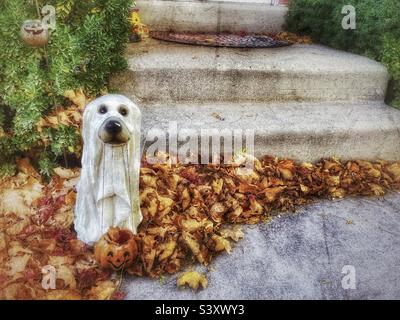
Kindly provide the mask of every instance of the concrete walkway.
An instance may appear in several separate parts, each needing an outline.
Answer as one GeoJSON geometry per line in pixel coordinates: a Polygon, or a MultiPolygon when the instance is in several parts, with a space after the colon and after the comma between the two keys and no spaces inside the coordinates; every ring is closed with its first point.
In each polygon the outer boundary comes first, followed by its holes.
{"type": "Polygon", "coordinates": [[[280,217],[264,225],[245,227],[245,238],[234,247],[231,255],[224,254],[215,259],[211,264],[211,271],[197,265],[197,269],[206,272],[209,282],[208,289],[194,293],[190,289],[182,290],[176,287],[176,275],[166,278],[163,286],[157,279],[130,277],[126,278],[123,288],[127,293],[127,299],[400,299],[400,194],[390,194],[383,198],[368,198],[346,199],[339,201],[322,201],[298,210],[297,214],[280,217]],[[341,283],[344,276],[342,269],[346,264],[355,267],[356,289],[343,289],[341,283]]]}

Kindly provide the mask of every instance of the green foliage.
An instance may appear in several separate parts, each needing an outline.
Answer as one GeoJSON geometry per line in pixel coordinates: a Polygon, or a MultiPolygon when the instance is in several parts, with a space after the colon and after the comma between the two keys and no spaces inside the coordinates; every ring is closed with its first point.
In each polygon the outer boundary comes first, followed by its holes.
{"type": "Polygon", "coordinates": [[[56,161],[67,153],[74,152],[79,141],[79,134],[75,129],[64,127],[44,131],[45,139],[52,142],[44,153],[45,146],[36,127],[39,120],[57,106],[65,104],[64,94],[66,90],[82,88],[88,95],[97,95],[107,87],[109,76],[127,66],[122,54],[128,41],[130,26],[128,18],[132,1],[124,0],[38,0],[39,7],[50,4],[56,8],[56,29],[51,32],[49,43],[43,48],[28,47],[20,38],[19,34],[22,23],[29,19],[39,19],[35,0],[8,0],[0,2],[0,171],[0,177],[13,172],[14,157],[29,154],[45,154],[38,162],[42,172],[47,174],[56,161]]]}
{"type": "Polygon", "coordinates": [[[334,1],[328,0],[291,0],[286,24],[289,31],[304,35],[310,35],[314,41],[340,49],[364,55],[382,62],[386,65],[392,77],[388,98],[388,103],[396,107],[400,107],[400,6],[399,0],[338,0],[334,1]],[[343,30],[342,25],[343,16],[342,9],[344,5],[353,5],[356,10],[356,30],[343,30]]]}
{"type": "Polygon", "coordinates": [[[400,38],[396,38],[392,36],[388,35],[384,38],[383,45],[383,53],[382,60],[388,68],[389,71],[392,77],[392,80],[389,93],[389,99],[395,107],[400,108],[400,38]]]}
{"type": "Polygon", "coordinates": [[[39,173],[44,176],[46,177],[50,177],[54,168],[57,167],[56,159],[53,153],[46,151],[41,153],[38,160],[39,173]]]}
{"type": "Polygon", "coordinates": [[[51,152],[56,156],[61,156],[67,151],[71,153],[75,153],[75,146],[77,146],[80,140],[80,136],[78,131],[73,127],[68,127],[64,125],[61,125],[58,130],[50,129],[46,132],[50,138],[51,144],[51,152]]]}

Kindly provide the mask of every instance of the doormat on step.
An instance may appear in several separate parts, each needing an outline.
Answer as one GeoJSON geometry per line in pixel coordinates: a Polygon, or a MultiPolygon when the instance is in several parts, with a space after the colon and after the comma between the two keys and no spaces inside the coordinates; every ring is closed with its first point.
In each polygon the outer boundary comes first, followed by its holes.
{"type": "Polygon", "coordinates": [[[187,44],[201,45],[205,46],[222,47],[254,48],[271,48],[287,46],[291,44],[290,42],[274,39],[273,37],[264,35],[245,35],[221,33],[222,34],[208,33],[177,33],[168,31],[166,32],[151,32],[150,36],[156,39],[180,43],[187,44]]]}

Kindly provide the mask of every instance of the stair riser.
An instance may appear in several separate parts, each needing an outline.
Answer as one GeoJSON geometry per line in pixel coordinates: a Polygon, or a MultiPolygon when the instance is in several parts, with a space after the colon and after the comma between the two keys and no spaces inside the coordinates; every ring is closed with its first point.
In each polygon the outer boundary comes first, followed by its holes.
{"type": "MultiPolygon", "coordinates": [[[[194,129],[198,138],[203,130],[217,129],[221,137],[224,129],[232,133],[236,130],[253,130],[255,156],[260,157],[268,154],[276,156],[292,158],[301,161],[316,161],[321,158],[336,156],[345,160],[354,159],[361,159],[374,160],[378,159],[393,160],[400,160],[400,111],[389,107],[381,103],[365,104],[342,104],[338,105],[328,104],[321,105],[307,104],[279,104],[271,106],[249,104],[240,105],[235,104],[207,105],[152,105],[140,104],[143,116],[143,125],[142,132],[143,138],[149,142],[154,140],[145,139],[149,130],[155,128],[162,130],[165,137],[172,122],[177,124],[178,132],[182,133],[182,129],[194,129]]],[[[242,147],[250,148],[244,142],[242,147]]]]}
{"type": "Polygon", "coordinates": [[[118,87],[123,93],[134,96],[145,101],[195,101],[200,102],[211,101],[242,102],[249,101],[260,102],[283,101],[307,101],[312,102],[335,101],[355,101],[384,100],[388,80],[386,73],[374,74],[356,74],[348,75],[332,73],[327,74],[319,73],[304,73],[298,74],[290,73],[266,72],[247,70],[180,70],[154,70],[136,71],[127,72],[114,81],[113,86],[118,87]]]}
{"type": "MultiPolygon", "coordinates": [[[[350,136],[342,134],[327,134],[316,133],[312,135],[292,134],[278,135],[271,135],[266,132],[256,132],[254,142],[254,155],[257,157],[262,157],[266,155],[273,155],[278,157],[295,159],[301,161],[314,162],[322,158],[326,158],[335,156],[344,160],[359,159],[371,160],[382,159],[394,161],[400,160],[400,136],[397,130],[392,130],[394,131],[357,133],[350,136]]],[[[150,128],[144,122],[143,134],[142,138],[146,141],[146,134],[150,128]]],[[[151,144],[148,140],[144,149],[146,151],[151,144]]],[[[224,148],[223,143],[221,143],[220,150],[222,155],[224,148]]],[[[246,140],[244,137],[243,142],[243,147],[246,147],[246,140]]],[[[232,155],[229,151],[226,155],[232,155]]],[[[166,146],[169,147],[168,139],[166,146]]],[[[202,145],[199,144],[199,151],[202,145]]],[[[181,146],[182,142],[177,144],[181,146]]],[[[212,154],[212,148],[209,153],[212,154]]]]}
{"type": "Polygon", "coordinates": [[[140,15],[143,22],[149,26],[150,30],[159,31],[194,32],[236,32],[259,33],[276,33],[282,31],[282,29],[287,11],[287,7],[283,6],[273,6],[261,3],[204,2],[182,1],[157,1],[139,0],[135,2],[140,11],[140,15]]]}

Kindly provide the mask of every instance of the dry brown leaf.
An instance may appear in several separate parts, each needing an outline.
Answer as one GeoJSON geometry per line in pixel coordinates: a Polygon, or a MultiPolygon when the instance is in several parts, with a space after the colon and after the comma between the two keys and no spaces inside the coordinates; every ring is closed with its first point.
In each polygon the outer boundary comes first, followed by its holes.
{"type": "Polygon", "coordinates": [[[396,162],[387,167],[387,170],[391,176],[395,181],[400,181],[400,162],[396,162]]]}
{"type": "Polygon", "coordinates": [[[189,192],[187,188],[185,188],[182,193],[182,209],[185,210],[188,208],[191,202],[191,198],[189,192]]]}
{"type": "Polygon", "coordinates": [[[226,211],[227,210],[225,206],[222,203],[218,202],[213,204],[210,210],[210,215],[214,222],[220,223],[222,221],[223,215],[226,211]]]}
{"type": "Polygon", "coordinates": [[[86,105],[89,101],[89,99],[87,99],[82,89],[77,89],[79,90],[68,90],[64,92],[64,96],[70,100],[82,110],[84,109],[86,105]]]}
{"type": "Polygon", "coordinates": [[[182,237],[184,241],[188,247],[191,251],[193,255],[194,256],[195,256],[200,263],[205,265],[208,263],[207,262],[200,249],[200,245],[196,240],[191,234],[187,232],[183,232],[182,237]]]}
{"type": "Polygon", "coordinates": [[[280,194],[285,188],[286,187],[273,187],[271,188],[267,188],[264,190],[264,194],[266,202],[269,203],[276,201],[276,200],[280,194]]]}
{"type": "Polygon", "coordinates": [[[6,236],[4,231],[0,231],[0,252],[4,250],[6,250],[7,246],[6,236]]]}
{"type": "Polygon", "coordinates": [[[235,241],[236,242],[243,238],[244,236],[244,234],[240,226],[238,225],[233,225],[235,226],[226,227],[221,229],[220,232],[221,236],[225,238],[229,238],[235,241]]]}
{"type": "Polygon", "coordinates": [[[72,290],[76,289],[76,282],[73,270],[71,270],[71,268],[64,265],[60,265],[57,269],[57,280],[62,280],[64,286],[59,289],[64,289],[69,288],[67,289],[72,290]]]}
{"type": "Polygon", "coordinates": [[[19,217],[17,221],[9,227],[6,229],[6,233],[11,236],[16,236],[23,232],[30,224],[31,223],[28,217],[22,216],[24,217],[19,217]]]}
{"type": "Polygon", "coordinates": [[[81,300],[81,295],[78,291],[74,290],[49,290],[46,294],[47,301],[48,300],[81,300]]]}
{"type": "Polygon", "coordinates": [[[66,169],[67,168],[58,167],[56,168],[54,168],[54,173],[58,175],[61,178],[65,179],[69,179],[79,177],[80,173],[78,170],[66,169]]]}
{"type": "Polygon", "coordinates": [[[27,254],[29,255],[33,254],[33,251],[28,248],[27,248],[17,241],[11,241],[8,246],[8,255],[11,257],[19,255],[27,254]]]}
{"type": "Polygon", "coordinates": [[[253,195],[251,198],[250,196],[250,208],[253,214],[262,214],[264,210],[263,207],[257,200],[253,195]]]}
{"type": "Polygon", "coordinates": [[[11,257],[7,265],[9,269],[8,274],[11,277],[15,280],[22,277],[24,275],[22,274],[26,267],[29,260],[30,260],[31,256],[31,255],[27,254],[23,254],[25,255],[11,257]]]}

